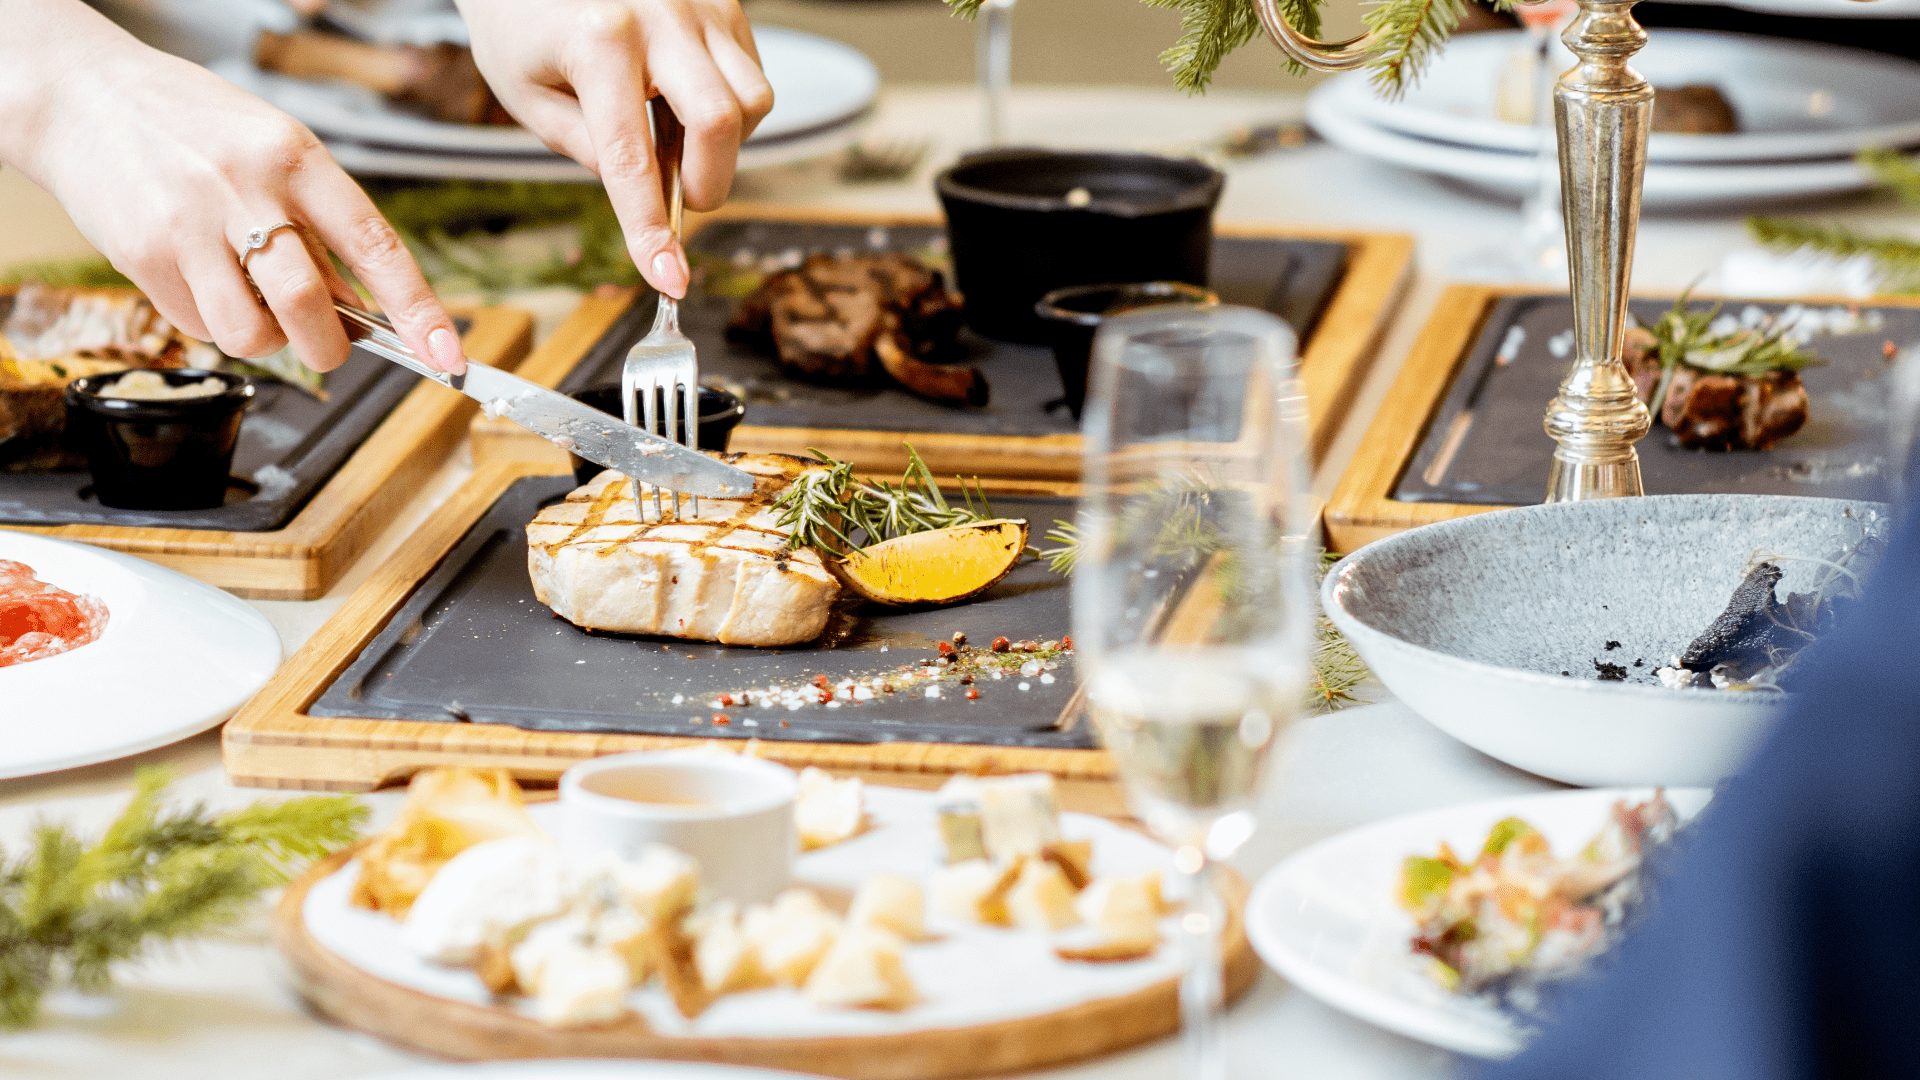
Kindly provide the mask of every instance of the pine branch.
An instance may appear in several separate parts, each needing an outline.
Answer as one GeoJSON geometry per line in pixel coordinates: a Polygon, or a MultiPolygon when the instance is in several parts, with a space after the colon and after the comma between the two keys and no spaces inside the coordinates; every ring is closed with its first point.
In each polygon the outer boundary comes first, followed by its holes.
{"type": "MultiPolygon", "coordinates": [[[[1224,58],[1263,32],[1251,0],[1142,0],[1147,6],[1181,11],[1183,32],[1175,44],[1158,56],[1179,89],[1195,94],[1204,93],[1224,58]]],[[[1278,0],[1281,12],[1295,28],[1312,37],[1320,32],[1319,0],[1278,0]]],[[[1306,69],[1290,59],[1285,61],[1286,71],[1297,76],[1306,74],[1306,69]]]]}
{"type": "MultiPolygon", "coordinates": [[[[1391,100],[1400,98],[1409,84],[1417,81],[1434,55],[1445,45],[1471,5],[1472,0],[1385,0],[1366,11],[1362,22],[1377,36],[1369,51],[1374,54],[1366,66],[1372,71],[1372,83],[1381,96],[1391,100]]],[[[1511,11],[1514,0],[1493,0],[1492,5],[1496,10],[1511,11]]]]}
{"type": "Polygon", "coordinates": [[[1756,216],[1747,218],[1746,224],[1750,235],[1765,248],[1780,253],[1808,250],[1842,259],[1865,256],[1872,260],[1881,275],[1879,289],[1884,292],[1909,294],[1920,293],[1920,243],[1900,237],[1863,235],[1840,225],[1814,223],[1794,219],[1756,216]]]}
{"type": "Polygon", "coordinates": [[[88,847],[64,825],[38,824],[27,851],[9,862],[0,852],[0,1029],[32,1025],[44,994],[62,979],[85,992],[107,988],[114,964],[136,958],[154,944],[206,935],[242,919],[261,891],[284,881],[291,867],[350,841],[366,809],[349,797],[318,797],[250,807],[215,817],[202,804],[172,811],[163,802],[166,774],[146,769],[137,776],[134,797],[96,843],[88,847]]]}

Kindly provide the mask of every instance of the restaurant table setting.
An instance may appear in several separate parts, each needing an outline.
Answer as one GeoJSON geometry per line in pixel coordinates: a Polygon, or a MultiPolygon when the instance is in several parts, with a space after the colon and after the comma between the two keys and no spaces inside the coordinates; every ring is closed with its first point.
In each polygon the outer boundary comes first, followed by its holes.
{"type": "MultiPolygon", "coordinates": [[[[1908,374],[1920,326],[1902,300],[1694,299],[1680,289],[1745,241],[1727,206],[1868,187],[1856,150],[1920,143],[1913,64],[1724,33],[1658,33],[1639,66],[1653,83],[1715,81],[1742,123],[1738,133],[1644,136],[1652,92],[1612,59],[1581,70],[1608,85],[1561,90],[1572,295],[1521,285],[1446,287],[1435,262],[1512,225],[1510,208],[1399,173],[1404,166],[1512,195],[1536,183],[1538,133],[1497,115],[1498,80],[1522,34],[1463,36],[1400,101],[1375,98],[1354,50],[1295,34],[1266,2],[1266,30],[1291,58],[1340,73],[1302,100],[1250,95],[1144,111],[1128,139],[1080,127],[1083,92],[1013,94],[1005,120],[1051,148],[946,154],[902,181],[857,186],[802,164],[854,126],[933,124],[964,92],[880,88],[871,63],[838,43],[765,26],[756,33],[783,105],[742,152],[763,201],[686,224],[695,283],[680,304],[631,287],[590,295],[534,350],[525,314],[472,308],[465,379],[426,369],[375,314],[342,307],[363,353],[315,392],[269,372],[205,371],[245,412],[223,502],[117,522],[105,459],[0,474],[0,504],[52,476],[85,513],[0,523],[0,716],[27,723],[0,759],[0,844],[57,820],[108,852],[165,802],[201,824],[191,844],[262,843],[248,897],[282,885],[270,913],[38,1001],[39,1023],[0,1035],[0,1058],[36,1074],[251,1075],[270,1056],[287,1079],[1101,1076],[1437,1076],[1516,1053],[1552,1015],[1553,990],[1632,928],[1654,854],[1703,814],[1790,697],[1795,658],[1859,597],[1890,526],[1908,374]],[[333,512],[298,583],[237,571],[247,528],[217,518],[264,495],[277,401],[336,411],[332,391],[368,413],[261,536],[333,512]],[[1330,144],[1205,163],[1172,151],[1203,105],[1225,125],[1273,113],[1303,111],[1330,144]],[[313,850],[307,815],[356,820],[359,841],[313,850]],[[1486,897],[1518,880],[1539,908],[1497,917],[1486,897]],[[1646,206],[1700,216],[1649,219],[1635,259],[1642,171],[1646,206]],[[1467,943],[1519,934],[1505,953],[1467,943]],[[663,347],[674,371],[640,370],[663,347]]],[[[310,123],[348,168],[368,173],[560,180],[571,166],[511,128],[428,120],[377,98],[231,60],[224,72],[310,123]]],[[[136,372],[73,379],[62,448],[84,437],[92,406],[82,397],[136,372]]],[[[671,161],[678,122],[661,107],[655,133],[671,161]]],[[[198,366],[155,392],[195,391],[198,366]]]]}

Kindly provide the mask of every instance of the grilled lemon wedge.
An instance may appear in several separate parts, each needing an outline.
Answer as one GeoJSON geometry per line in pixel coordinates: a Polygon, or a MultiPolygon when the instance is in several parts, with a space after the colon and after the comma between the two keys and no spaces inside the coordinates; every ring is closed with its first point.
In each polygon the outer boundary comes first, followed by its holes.
{"type": "Polygon", "coordinates": [[[1011,572],[1026,547],[1028,524],[1020,519],[995,519],[942,529],[905,535],[854,551],[843,559],[826,559],[828,567],[850,591],[872,602],[897,606],[946,604],[965,600],[991,587],[1011,572]]]}

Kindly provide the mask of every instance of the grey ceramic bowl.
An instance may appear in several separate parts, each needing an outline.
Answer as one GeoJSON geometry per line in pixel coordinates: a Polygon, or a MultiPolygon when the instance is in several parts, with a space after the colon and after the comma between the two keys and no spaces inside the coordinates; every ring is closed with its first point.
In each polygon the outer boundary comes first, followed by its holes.
{"type": "MultiPolygon", "coordinates": [[[[1885,504],[1784,496],[1682,495],[1554,504],[1487,513],[1424,526],[1367,545],[1339,562],[1321,585],[1323,607],[1388,689],[1428,721],[1484,753],[1531,772],[1577,785],[1709,785],[1738,769],[1786,697],[1661,687],[1650,672],[1679,654],[1724,608],[1756,549],[1787,555],[1831,557],[1869,533],[1882,536],[1891,526],[1885,504]],[[1627,683],[1597,680],[1596,662],[1621,664],[1631,673],[1627,683]]],[[[1787,560],[1779,593],[1809,589],[1816,566],[1787,560]]]]}

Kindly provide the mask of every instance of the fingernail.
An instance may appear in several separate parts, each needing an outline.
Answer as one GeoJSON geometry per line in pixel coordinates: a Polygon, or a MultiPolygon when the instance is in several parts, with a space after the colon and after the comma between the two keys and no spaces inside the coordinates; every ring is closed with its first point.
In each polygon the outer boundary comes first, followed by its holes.
{"type": "Polygon", "coordinates": [[[654,257],[651,264],[655,285],[660,289],[676,299],[684,298],[689,274],[684,260],[676,250],[663,250],[654,257]]]}
{"type": "Polygon", "coordinates": [[[446,328],[436,328],[428,334],[427,343],[432,363],[441,370],[454,375],[465,374],[466,362],[456,337],[446,328]]]}

